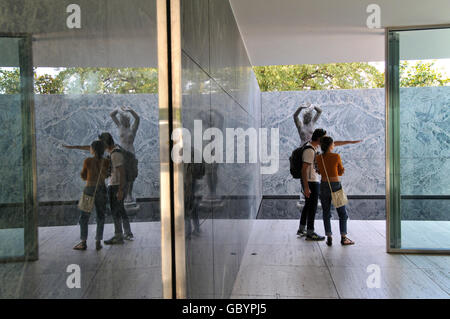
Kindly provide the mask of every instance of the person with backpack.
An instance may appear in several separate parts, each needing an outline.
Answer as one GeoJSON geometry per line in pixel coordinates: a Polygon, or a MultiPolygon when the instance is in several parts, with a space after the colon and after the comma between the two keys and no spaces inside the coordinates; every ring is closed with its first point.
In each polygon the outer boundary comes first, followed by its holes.
{"type": "Polygon", "coordinates": [[[106,245],[123,244],[125,239],[128,240],[133,240],[134,236],[131,230],[129,219],[124,206],[124,198],[127,184],[125,167],[126,165],[125,158],[119,146],[115,144],[112,136],[108,133],[102,133],[101,135],[106,147],[107,152],[110,154],[111,168],[111,174],[108,189],[111,212],[114,223],[115,233],[111,239],[103,241],[106,245]]]}
{"type": "MultiPolygon", "coordinates": [[[[342,187],[339,176],[344,175],[344,168],[339,154],[332,152],[335,146],[332,138],[328,136],[323,136],[320,142],[322,154],[317,156],[318,169],[322,177],[320,187],[320,196],[323,212],[323,218],[325,231],[327,238],[326,244],[331,247],[332,243],[332,235],[330,219],[331,219],[331,206],[332,198],[331,191],[335,192],[340,190],[342,187]]],[[[341,245],[352,245],[355,243],[347,237],[347,221],[348,217],[345,205],[335,209],[338,211],[341,240],[341,245]]]]}
{"type": "Polygon", "coordinates": [[[299,148],[294,151],[290,159],[291,165],[291,173],[294,178],[299,178],[301,181],[302,188],[305,198],[305,204],[301,213],[299,229],[296,234],[301,237],[306,236],[306,240],[320,241],[326,238],[317,234],[314,230],[314,223],[319,197],[320,186],[318,173],[316,171],[315,157],[320,143],[320,138],[326,135],[326,131],[322,129],[316,129],[313,133],[311,141],[299,148]]]}

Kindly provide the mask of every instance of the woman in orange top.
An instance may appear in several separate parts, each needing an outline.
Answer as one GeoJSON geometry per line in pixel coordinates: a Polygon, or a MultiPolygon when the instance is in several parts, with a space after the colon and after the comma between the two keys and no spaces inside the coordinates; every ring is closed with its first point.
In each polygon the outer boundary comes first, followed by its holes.
{"type": "MultiPolygon", "coordinates": [[[[81,178],[86,181],[86,185],[83,191],[85,194],[93,196],[95,192],[95,204],[97,228],[96,239],[96,249],[98,250],[102,249],[101,240],[103,240],[103,236],[107,198],[107,192],[105,184],[105,180],[108,176],[110,163],[108,159],[103,158],[105,147],[103,141],[97,140],[90,145],[90,151],[93,156],[85,159],[81,173],[81,178]],[[97,180],[98,182],[97,190],[96,190],[97,180]]],[[[80,235],[81,242],[76,245],[73,249],[78,250],[86,250],[87,248],[88,227],[89,219],[91,214],[86,212],[80,211],[80,216],[79,220],[81,237],[80,235]]]]}
{"type": "MultiPolygon", "coordinates": [[[[321,137],[321,143],[322,155],[318,155],[316,159],[321,178],[320,193],[320,197],[323,213],[324,226],[327,238],[326,242],[328,246],[332,246],[332,236],[330,218],[331,220],[331,195],[330,186],[328,183],[327,174],[333,191],[334,193],[342,188],[339,176],[344,175],[344,168],[339,154],[331,153],[334,148],[334,142],[332,138],[328,136],[321,137]]],[[[339,216],[339,222],[341,237],[341,245],[352,245],[355,243],[347,237],[347,221],[348,217],[345,205],[336,209],[339,216]]]]}

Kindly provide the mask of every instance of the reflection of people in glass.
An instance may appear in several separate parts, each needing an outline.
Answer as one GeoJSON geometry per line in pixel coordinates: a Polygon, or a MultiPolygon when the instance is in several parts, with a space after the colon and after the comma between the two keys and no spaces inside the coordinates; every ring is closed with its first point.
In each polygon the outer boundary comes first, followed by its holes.
{"type": "Polygon", "coordinates": [[[124,207],[124,195],[126,187],[125,164],[124,157],[117,145],[115,145],[113,138],[109,133],[102,133],[107,152],[110,154],[111,166],[111,177],[110,177],[108,190],[110,202],[110,207],[114,223],[115,235],[110,239],[103,242],[108,245],[119,244],[123,244],[123,240],[133,240],[134,237],[131,231],[130,223],[124,207]]]}
{"type": "MultiPolygon", "coordinates": [[[[137,113],[131,108],[121,107],[121,111],[119,117],[120,119],[117,118],[117,114],[119,113],[119,109],[114,110],[110,115],[112,119],[117,126],[119,130],[120,146],[134,155],[135,153],[134,143],[138,128],[140,123],[140,119],[137,113]],[[125,113],[130,113],[133,117],[135,122],[131,125],[129,116],[125,113]]],[[[132,195],[133,186],[134,180],[127,181],[125,199],[125,203],[135,203],[135,200],[132,195]]],[[[136,177],[137,175],[137,159],[135,163],[129,163],[126,165],[131,165],[136,168],[136,177]]]]}
{"type": "MultiPolygon", "coordinates": [[[[218,180],[218,163],[213,162],[208,165],[210,169],[209,173],[207,176],[207,183],[209,190],[208,200],[219,200],[216,195],[216,191],[218,180]]],[[[221,129],[226,129],[222,126],[224,126],[224,119],[223,115],[219,112],[215,110],[211,110],[211,126],[214,127],[221,129]]]]}
{"type": "MultiPolygon", "coordinates": [[[[95,196],[94,198],[96,214],[97,230],[96,235],[96,249],[99,250],[102,248],[101,241],[103,240],[103,236],[107,198],[107,192],[105,184],[109,169],[109,160],[103,158],[105,147],[103,141],[97,140],[91,144],[90,148],[91,154],[95,156],[85,159],[81,173],[81,178],[87,182],[83,192],[88,195],[95,196]]],[[[81,242],[76,245],[73,249],[78,250],[86,250],[87,246],[86,242],[88,237],[88,227],[89,219],[91,214],[86,212],[80,211],[80,216],[79,220],[80,228],[80,236],[81,242]]]]}
{"type": "Polygon", "coordinates": [[[194,148],[191,157],[191,163],[184,163],[184,186],[186,226],[186,237],[189,238],[191,234],[199,234],[201,230],[200,229],[200,224],[198,212],[199,208],[199,201],[195,197],[199,184],[198,182],[205,176],[205,167],[204,163],[194,163],[195,153],[201,152],[194,148]],[[191,222],[192,222],[194,229],[192,230],[191,222]]]}

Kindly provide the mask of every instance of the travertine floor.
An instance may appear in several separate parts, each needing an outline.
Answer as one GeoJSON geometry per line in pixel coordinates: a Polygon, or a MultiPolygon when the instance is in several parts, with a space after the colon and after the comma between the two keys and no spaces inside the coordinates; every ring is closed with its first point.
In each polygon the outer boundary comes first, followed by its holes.
{"type": "MultiPolygon", "coordinates": [[[[76,244],[79,236],[79,226],[49,227],[39,228],[39,240],[40,258],[37,262],[0,264],[0,298],[162,298],[161,267],[160,222],[150,223],[132,223],[132,230],[136,237],[135,241],[127,242],[123,245],[109,246],[104,245],[102,250],[96,252],[94,239],[95,233],[95,225],[89,225],[89,232],[88,249],[84,251],[74,251],[71,247],[76,244]],[[81,274],[81,288],[69,289],[66,282],[70,275],[67,271],[67,267],[72,264],[80,265],[81,274]]],[[[113,234],[113,225],[107,224],[105,228],[105,240],[113,234]]]]}
{"type": "MultiPolygon", "coordinates": [[[[341,247],[336,236],[333,247],[327,247],[324,242],[308,242],[296,236],[298,220],[255,220],[234,287],[231,298],[450,298],[450,256],[404,255],[394,255],[385,253],[385,221],[349,221],[349,237],[356,241],[356,246],[341,247]],[[368,288],[367,281],[376,267],[380,270],[380,288],[368,288]]],[[[79,252],[71,249],[76,242],[79,234],[79,226],[39,228],[40,246],[40,258],[38,262],[0,264],[0,298],[162,298],[160,240],[160,223],[133,223],[132,228],[137,240],[118,246],[106,246],[99,252],[95,251],[93,237],[96,225],[90,226],[90,237],[88,251],[79,252]],[[81,270],[81,288],[68,289],[66,282],[70,274],[66,268],[72,264],[79,265],[81,270]]],[[[112,225],[106,225],[105,232],[106,238],[113,233],[112,225]]],[[[317,221],[317,229],[320,234],[323,229],[322,221],[317,221]]],[[[338,232],[337,221],[332,220],[333,231],[338,232]]]]}
{"type": "MultiPolygon", "coordinates": [[[[450,256],[404,255],[386,254],[385,249],[385,221],[348,221],[349,237],[356,242],[355,246],[342,247],[335,235],[333,247],[326,246],[325,242],[309,242],[296,236],[298,220],[256,220],[254,225],[234,288],[232,298],[450,298],[450,256]],[[380,270],[379,288],[369,288],[367,281],[373,286],[373,272],[375,268],[380,270]]],[[[323,232],[323,221],[316,221],[316,228],[319,233],[323,232]]],[[[338,234],[338,221],[332,221],[333,231],[338,234]]]]}

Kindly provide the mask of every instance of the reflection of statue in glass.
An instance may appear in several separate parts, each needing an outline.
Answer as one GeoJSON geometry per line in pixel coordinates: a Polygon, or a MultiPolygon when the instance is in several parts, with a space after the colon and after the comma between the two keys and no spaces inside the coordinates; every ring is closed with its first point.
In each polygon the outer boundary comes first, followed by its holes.
{"type": "MultiPolygon", "coordinates": [[[[135,155],[134,143],[137,131],[140,123],[140,119],[137,113],[131,108],[122,106],[119,111],[117,107],[110,115],[112,119],[117,126],[119,131],[120,146],[127,151],[135,155]],[[132,126],[130,122],[130,117],[125,113],[129,113],[134,117],[134,122],[132,126]],[[120,111],[119,118],[118,120],[117,115],[120,111]]],[[[127,189],[124,202],[128,206],[132,205],[136,205],[136,202],[132,195],[134,181],[127,181],[127,189]]]]}

